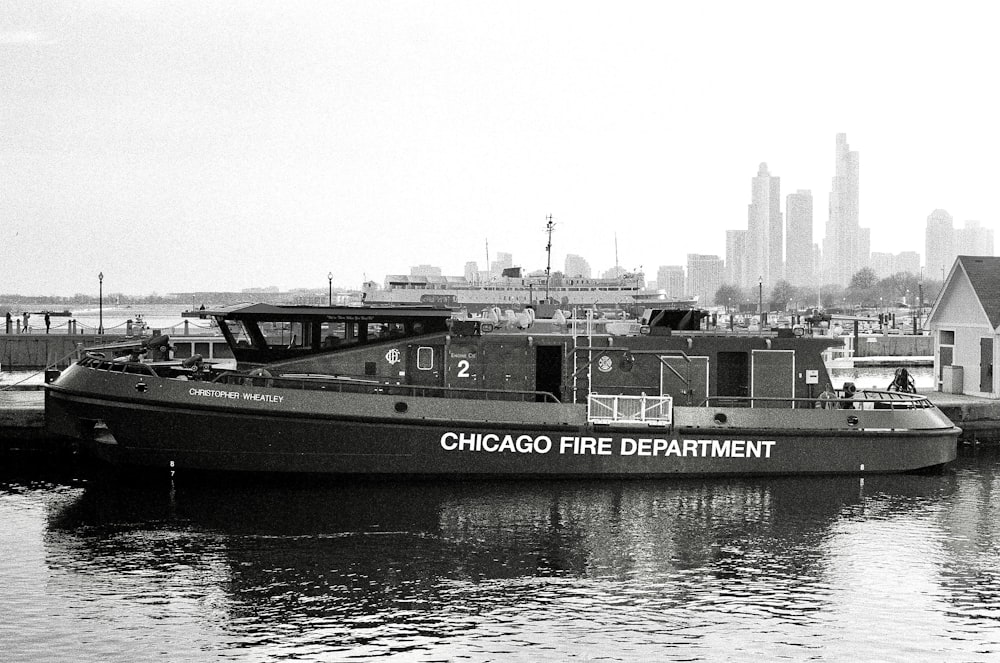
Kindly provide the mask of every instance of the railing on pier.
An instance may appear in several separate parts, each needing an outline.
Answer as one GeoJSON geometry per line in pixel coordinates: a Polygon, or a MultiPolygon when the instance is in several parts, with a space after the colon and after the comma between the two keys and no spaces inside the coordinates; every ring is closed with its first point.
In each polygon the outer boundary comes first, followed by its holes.
{"type": "Polygon", "coordinates": [[[589,423],[604,424],[640,424],[662,426],[670,426],[672,422],[672,396],[647,396],[588,394],[588,405],[587,418],[589,423]]]}

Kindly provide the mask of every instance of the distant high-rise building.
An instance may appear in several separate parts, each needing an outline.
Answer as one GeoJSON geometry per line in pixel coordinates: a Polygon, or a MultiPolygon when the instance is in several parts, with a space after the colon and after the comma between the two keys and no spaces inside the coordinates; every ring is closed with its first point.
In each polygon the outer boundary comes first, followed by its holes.
{"type": "Polygon", "coordinates": [[[498,252],[496,255],[496,259],[492,261],[489,268],[490,274],[490,278],[499,278],[504,270],[513,267],[513,261],[512,254],[503,252],[498,252]]]}
{"type": "Polygon", "coordinates": [[[442,275],[442,269],[439,267],[426,264],[421,264],[423,265],[412,266],[410,270],[410,276],[436,276],[438,277],[442,275]]]}
{"type": "Polygon", "coordinates": [[[870,266],[879,279],[884,279],[894,273],[895,257],[893,254],[884,252],[872,252],[870,256],[870,266]]]}
{"type": "Polygon", "coordinates": [[[880,280],[898,273],[905,272],[915,275],[920,274],[920,255],[912,250],[895,254],[880,252],[871,252],[870,266],[880,280]]]}
{"type": "Polygon", "coordinates": [[[894,273],[905,272],[915,275],[920,275],[920,256],[918,252],[912,251],[905,251],[895,255],[894,273]]]}
{"type": "Polygon", "coordinates": [[[855,272],[868,265],[870,246],[870,230],[859,227],[859,156],[857,151],[850,151],[845,134],[841,133],[836,136],[835,174],[829,199],[829,214],[823,248],[825,282],[847,285],[855,272]]]}
{"type": "Polygon", "coordinates": [[[926,277],[933,280],[944,279],[954,262],[957,255],[955,248],[955,235],[952,216],[944,209],[936,209],[927,218],[925,237],[925,273],[926,277]]]}
{"type": "Polygon", "coordinates": [[[985,256],[994,256],[994,243],[993,230],[983,227],[979,221],[967,220],[964,227],[956,231],[956,255],[985,256]]]}
{"type": "Polygon", "coordinates": [[[679,265],[665,265],[659,267],[657,272],[656,289],[661,290],[669,297],[683,297],[685,293],[685,276],[684,267],[679,265]]]}
{"type": "Polygon", "coordinates": [[[464,275],[467,282],[474,283],[479,281],[479,274],[478,263],[474,261],[465,262],[464,275]]]}
{"type": "Polygon", "coordinates": [[[746,251],[746,242],[747,230],[726,230],[726,239],[725,283],[743,288],[748,281],[746,251]]]}
{"type": "Polygon", "coordinates": [[[813,202],[811,190],[800,190],[786,197],[786,222],[787,226],[786,255],[786,266],[785,279],[795,285],[811,285],[818,281],[813,260],[813,202]]]}
{"type": "Polygon", "coordinates": [[[746,267],[744,281],[740,286],[747,287],[750,281],[756,282],[763,277],[765,286],[769,287],[784,277],[783,252],[783,237],[782,216],[780,210],[780,178],[771,176],[765,163],[761,163],[756,177],[752,178],[752,196],[748,211],[748,227],[746,235],[746,267]]]}
{"type": "Polygon", "coordinates": [[[566,277],[572,278],[576,277],[591,278],[591,268],[587,260],[578,255],[572,254],[567,254],[565,261],[565,268],[564,273],[566,277]]]}
{"type": "Polygon", "coordinates": [[[715,294],[723,282],[724,266],[722,259],[715,255],[687,254],[687,279],[686,294],[698,296],[699,305],[710,306],[715,304],[714,300],[715,294]]]}

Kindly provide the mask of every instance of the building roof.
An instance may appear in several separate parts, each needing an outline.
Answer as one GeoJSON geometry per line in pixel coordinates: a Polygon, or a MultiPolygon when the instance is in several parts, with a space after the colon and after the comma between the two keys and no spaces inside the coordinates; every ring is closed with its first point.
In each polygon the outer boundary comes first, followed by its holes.
{"type": "Polygon", "coordinates": [[[928,318],[933,319],[953,280],[960,272],[965,274],[979,302],[991,325],[995,329],[1000,328],[1000,257],[986,256],[958,256],[947,278],[941,295],[935,303],[928,318]]]}
{"type": "Polygon", "coordinates": [[[1000,257],[984,256],[959,256],[957,260],[966,273],[975,292],[994,329],[1000,326],[1000,257]]]}

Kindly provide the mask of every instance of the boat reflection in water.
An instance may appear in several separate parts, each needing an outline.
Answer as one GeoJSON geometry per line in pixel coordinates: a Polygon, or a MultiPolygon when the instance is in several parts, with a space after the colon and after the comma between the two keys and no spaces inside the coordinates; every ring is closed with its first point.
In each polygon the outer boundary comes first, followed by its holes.
{"type": "MultiPolygon", "coordinates": [[[[977,660],[984,644],[997,650],[1000,601],[996,500],[990,493],[995,472],[983,476],[960,469],[944,475],[801,479],[454,483],[259,484],[128,486],[97,482],[52,516],[46,541],[49,566],[72,572],[72,590],[112,595],[156,623],[157,643],[178,660],[198,652],[240,649],[256,657],[355,658],[396,655],[406,660],[564,659],[569,655],[603,656],[611,660],[711,659],[722,651],[738,659],[758,655],[798,657],[823,650],[833,661],[854,656],[862,645],[871,659],[901,660],[904,650],[963,653],[962,660],[977,660]]],[[[137,651],[152,651],[153,643],[139,642],[137,651]]]]}

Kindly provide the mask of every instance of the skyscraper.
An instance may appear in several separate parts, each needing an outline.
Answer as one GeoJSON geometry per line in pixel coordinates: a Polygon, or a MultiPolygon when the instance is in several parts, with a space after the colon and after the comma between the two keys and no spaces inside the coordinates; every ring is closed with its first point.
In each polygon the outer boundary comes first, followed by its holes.
{"type": "Polygon", "coordinates": [[[581,256],[574,254],[567,254],[565,261],[564,275],[568,277],[577,277],[590,278],[592,272],[588,261],[581,256]]]}
{"type": "Polygon", "coordinates": [[[751,281],[755,283],[762,278],[767,288],[784,277],[783,252],[783,227],[780,209],[780,178],[770,176],[766,163],[761,163],[757,176],[752,179],[752,198],[748,210],[748,227],[746,235],[746,268],[742,287],[748,287],[751,281]]]}
{"type": "Polygon", "coordinates": [[[714,306],[714,298],[717,291],[722,284],[724,265],[723,261],[715,255],[687,254],[687,295],[697,295],[701,306],[714,306]]]}
{"type": "Polygon", "coordinates": [[[492,261],[489,267],[490,277],[492,280],[500,277],[504,269],[507,269],[513,267],[513,259],[511,253],[501,252],[496,253],[496,259],[492,261]]]}
{"type": "Polygon", "coordinates": [[[836,135],[835,173],[829,199],[829,214],[823,248],[824,266],[824,277],[828,282],[847,285],[855,272],[869,264],[870,231],[859,226],[859,154],[850,150],[844,133],[836,135]]]}
{"type": "Polygon", "coordinates": [[[964,227],[956,230],[956,255],[994,256],[994,243],[993,230],[983,227],[979,221],[967,220],[964,227]]]}
{"type": "Polygon", "coordinates": [[[747,230],[726,230],[726,239],[725,283],[736,286],[744,287],[749,278],[747,274],[746,245],[747,230]]]}
{"type": "Polygon", "coordinates": [[[927,278],[935,280],[944,279],[954,262],[957,255],[955,248],[955,235],[952,216],[944,209],[936,209],[927,218],[925,237],[925,271],[927,278]]]}
{"type": "Polygon", "coordinates": [[[800,190],[786,197],[787,242],[786,247],[786,280],[795,285],[814,285],[817,281],[813,260],[813,202],[811,190],[800,190]]]}
{"type": "Polygon", "coordinates": [[[672,297],[683,297],[685,293],[685,278],[684,267],[679,265],[665,265],[658,268],[656,286],[657,290],[663,290],[666,295],[672,297]]]}

